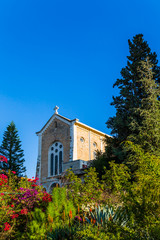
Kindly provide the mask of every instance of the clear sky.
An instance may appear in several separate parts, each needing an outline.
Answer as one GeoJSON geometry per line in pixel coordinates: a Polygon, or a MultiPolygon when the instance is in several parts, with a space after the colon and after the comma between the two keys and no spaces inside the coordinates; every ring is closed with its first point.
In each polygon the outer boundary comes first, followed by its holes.
{"type": "Polygon", "coordinates": [[[112,100],[112,96],[118,93],[117,89],[113,89],[113,84],[120,75],[121,68],[126,66],[128,52],[128,39],[132,39],[134,35],[141,33],[143,34],[151,49],[156,52],[160,61],[160,0],[136,0],[132,1],[126,0],[116,1],[101,0],[97,1],[91,0],[0,0],[0,110],[1,114],[0,119],[0,143],[1,143],[4,131],[13,119],[17,127],[22,144],[24,150],[28,177],[35,176],[36,163],[38,148],[38,138],[35,133],[41,129],[54,112],[53,109],[58,104],[60,114],[71,119],[77,118],[82,122],[103,132],[110,133],[105,124],[109,117],[115,114],[114,107],[110,106],[112,100]]]}

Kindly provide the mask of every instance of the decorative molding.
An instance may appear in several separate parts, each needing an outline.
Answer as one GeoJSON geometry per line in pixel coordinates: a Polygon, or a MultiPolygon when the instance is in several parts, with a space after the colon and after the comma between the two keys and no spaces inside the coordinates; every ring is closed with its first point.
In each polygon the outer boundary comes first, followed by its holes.
{"type": "Polygon", "coordinates": [[[73,121],[70,127],[70,154],[69,161],[73,161],[73,157],[74,145],[73,146],[74,142],[74,123],[73,121]]]}
{"type": "Polygon", "coordinates": [[[41,156],[42,142],[42,136],[40,133],[38,136],[38,155],[37,160],[36,173],[36,177],[38,177],[39,178],[38,183],[41,184],[41,156]]]}
{"type": "Polygon", "coordinates": [[[103,153],[103,143],[104,139],[102,137],[100,138],[101,142],[101,150],[103,153]]]}
{"type": "Polygon", "coordinates": [[[74,123],[73,125],[73,161],[76,160],[77,160],[77,127],[74,123]]]}
{"type": "Polygon", "coordinates": [[[89,138],[89,160],[91,160],[91,140],[90,131],[91,133],[90,129],[88,134],[89,138]]]}

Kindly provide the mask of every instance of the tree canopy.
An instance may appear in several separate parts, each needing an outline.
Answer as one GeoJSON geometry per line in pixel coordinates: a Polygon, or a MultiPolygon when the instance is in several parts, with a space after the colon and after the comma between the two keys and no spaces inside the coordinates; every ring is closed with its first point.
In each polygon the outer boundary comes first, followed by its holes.
{"type": "MultiPolygon", "coordinates": [[[[145,150],[155,154],[159,154],[160,144],[160,101],[158,101],[160,94],[160,67],[156,64],[158,64],[157,56],[155,52],[152,53],[148,44],[143,38],[143,34],[139,34],[133,37],[133,40],[128,40],[130,54],[127,58],[127,65],[121,71],[121,78],[117,79],[113,87],[118,87],[119,91],[119,95],[114,97],[112,103],[116,110],[116,115],[108,119],[107,123],[107,127],[111,129],[111,133],[115,138],[107,138],[106,141],[107,145],[105,154],[99,157],[105,162],[104,157],[106,160],[105,166],[108,167],[108,162],[113,160],[118,163],[127,162],[128,152],[124,146],[125,141],[131,141],[136,144],[136,143],[141,144],[141,147],[145,150]]],[[[94,161],[93,166],[98,170],[100,163],[94,161]]],[[[104,165],[101,164],[102,169],[104,165]]]]}
{"type": "Polygon", "coordinates": [[[18,130],[17,130],[14,122],[12,121],[8,126],[5,132],[4,133],[2,143],[0,147],[0,153],[5,156],[8,160],[8,162],[7,163],[3,163],[3,169],[5,170],[9,170],[16,172],[17,175],[20,176],[26,171],[26,169],[23,164],[24,164],[25,160],[24,159],[24,151],[20,148],[22,147],[20,139],[18,134],[18,130]]]}
{"type": "MultiPolygon", "coordinates": [[[[113,97],[113,102],[110,104],[116,107],[116,116],[110,117],[107,123],[107,127],[112,129],[111,133],[114,135],[114,140],[112,143],[112,154],[117,157],[119,161],[123,161],[126,153],[123,150],[122,143],[132,136],[138,135],[143,128],[142,121],[144,125],[144,114],[147,113],[148,114],[148,118],[152,118],[152,125],[154,125],[153,120],[153,114],[155,117],[155,104],[157,109],[159,108],[157,99],[160,94],[159,90],[160,76],[160,67],[156,64],[158,63],[157,56],[155,52],[152,53],[146,41],[145,42],[141,33],[132,38],[134,39],[128,41],[129,45],[129,50],[130,54],[127,58],[127,66],[121,70],[121,74],[122,78],[117,80],[114,85],[119,88],[119,96],[113,97]],[[151,104],[152,108],[152,112],[147,110],[149,110],[151,104]]],[[[136,136],[135,138],[131,140],[136,141],[136,136]]],[[[156,123],[157,119],[154,122],[156,123]]]]}

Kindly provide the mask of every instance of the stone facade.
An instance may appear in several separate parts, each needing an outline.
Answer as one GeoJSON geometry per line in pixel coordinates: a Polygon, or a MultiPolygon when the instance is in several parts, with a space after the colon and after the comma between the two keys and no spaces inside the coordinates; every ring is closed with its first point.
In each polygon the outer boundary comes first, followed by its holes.
{"type": "Polygon", "coordinates": [[[97,131],[97,132],[92,129],[88,127],[84,127],[84,126],[78,123],[77,124],[77,157],[78,159],[82,159],[86,161],[93,160],[94,158],[94,152],[95,154],[97,150],[104,152],[105,148],[104,139],[105,141],[105,134],[101,133],[97,131]],[[80,140],[83,139],[83,141],[80,140]]]}
{"type": "Polygon", "coordinates": [[[105,148],[104,140],[107,135],[82,123],[77,119],[71,120],[64,117],[58,114],[57,108],[55,108],[55,112],[45,125],[37,134],[39,138],[38,151],[37,165],[36,174],[39,178],[39,182],[45,187],[48,192],[51,189],[53,184],[56,183],[61,184],[61,175],[66,169],[71,168],[75,171],[79,171],[87,167],[87,162],[95,158],[96,149],[97,150],[104,152],[105,148]]]}
{"type": "Polygon", "coordinates": [[[57,119],[55,119],[51,124],[44,132],[42,136],[42,147],[41,154],[43,161],[41,161],[41,177],[43,178],[47,176],[48,176],[48,152],[49,148],[53,143],[57,141],[62,143],[63,145],[63,163],[68,162],[68,160],[70,157],[70,126],[63,122],[57,119]],[[56,129],[55,127],[55,122],[57,125],[56,129]]]}

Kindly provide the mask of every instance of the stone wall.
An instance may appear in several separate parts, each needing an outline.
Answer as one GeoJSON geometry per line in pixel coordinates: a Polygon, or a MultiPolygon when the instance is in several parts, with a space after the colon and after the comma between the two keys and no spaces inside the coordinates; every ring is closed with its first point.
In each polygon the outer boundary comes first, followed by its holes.
{"type": "Polygon", "coordinates": [[[69,157],[70,151],[70,126],[67,124],[57,119],[55,119],[49,126],[42,135],[42,145],[41,160],[42,158],[41,165],[41,179],[48,176],[48,155],[49,147],[56,141],[58,141],[62,143],[63,145],[63,162],[65,162],[69,161],[70,155],[69,157]],[[57,123],[57,124],[55,123],[56,121],[57,123]]]}
{"type": "Polygon", "coordinates": [[[97,132],[91,129],[84,128],[77,125],[77,159],[81,159],[86,161],[95,159],[94,158],[94,153],[97,150],[104,152],[105,150],[104,135],[97,132]],[[83,140],[85,141],[81,141],[81,137],[83,140]]]}

